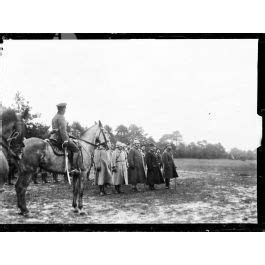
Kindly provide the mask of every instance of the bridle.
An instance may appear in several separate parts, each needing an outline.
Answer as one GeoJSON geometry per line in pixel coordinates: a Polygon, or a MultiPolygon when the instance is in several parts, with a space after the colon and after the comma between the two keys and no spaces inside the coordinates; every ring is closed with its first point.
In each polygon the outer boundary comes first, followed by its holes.
{"type": "Polygon", "coordinates": [[[20,134],[18,131],[14,130],[13,130],[10,135],[6,138],[3,136],[2,137],[4,141],[5,142],[1,142],[1,146],[2,146],[8,150],[10,149],[10,145],[12,141],[12,140],[16,139],[20,134]]]}
{"type": "Polygon", "coordinates": [[[103,142],[96,144],[85,140],[80,138],[81,139],[77,139],[91,145],[95,147],[95,148],[106,144],[108,141],[102,127],[100,127],[100,131],[98,137],[96,138],[99,138],[101,134],[102,134],[104,138],[104,142],[103,142]]]}

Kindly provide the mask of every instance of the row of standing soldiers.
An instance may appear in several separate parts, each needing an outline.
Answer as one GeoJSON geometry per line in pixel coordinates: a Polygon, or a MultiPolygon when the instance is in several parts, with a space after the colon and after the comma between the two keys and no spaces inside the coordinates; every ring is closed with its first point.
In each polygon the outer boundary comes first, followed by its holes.
{"type": "Polygon", "coordinates": [[[95,151],[94,158],[95,184],[99,186],[101,196],[106,194],[104,187],[107,185],[114,185],[117,193],[123,193],[121,190],[121,186],[130,184],[134,192],[138,191],[137,184],[143,183],[149,185],[149,190],[155,190],[155,184],[160,184],[165,183],[167,189],[169,189],[170,183],[170,179],[178,177],[172,154],[172,148],[171,144],[167,144],[166,148],[161,156],[159,151],[153,143],[149,144],[147,151],[141,146],[139,140],[134,140],[133,146],[129,148],[125,145],[117,141],[115,150],[106,150],[103,146],[99,146],[95,151]]]}

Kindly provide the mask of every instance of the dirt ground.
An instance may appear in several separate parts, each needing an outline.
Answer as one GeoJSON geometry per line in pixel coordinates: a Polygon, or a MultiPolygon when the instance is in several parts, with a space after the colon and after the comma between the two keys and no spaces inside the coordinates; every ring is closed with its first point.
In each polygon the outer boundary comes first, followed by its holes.
{"type": "Polygon", "coordinates": [[[129,223],[257,223],[257,213],[256,162],[242,161],[221,161],[186,159],[175,160],[178,167],[179,177],[176,182],[176,190],[174,180],[172,180],[170,189],[166,190],[164,184],[159,185],[155,191],[150,191],[143,185],[139,186],[141,192],[133,193],[130,186],[123,186],[124,194],[116,194],[113,187],[106,188],[109,195],[100,197],[98,193],[98,187],[92,185],[92,181],[87,182],[84,194],[84,209],[87,215],[81,216],[73,213],[71,206],[72,200],[72,189],[60,178],[60,183],[37,184],[31,184],[27,193],[27,201],[30,212],[30,217],[26,218],[18,215],[18,210],[16,206],[16,198],[14,186],[6,186],[4,191],[0,215],[0,224],[47,223],[104,223],[108,224],[129,223]]]}

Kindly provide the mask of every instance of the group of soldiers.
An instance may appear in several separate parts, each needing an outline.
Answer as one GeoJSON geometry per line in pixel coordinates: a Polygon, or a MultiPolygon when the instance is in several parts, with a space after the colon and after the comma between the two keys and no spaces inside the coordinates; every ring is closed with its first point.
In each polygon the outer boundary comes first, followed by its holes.
{"type": "MultiPolygon", "coordinates": [[[[99,185],[100,195],[106,195],[105,188],[108,185],[114,185],[117,193],[124,193],[121,189],[121,185],[132,185],[132,190],[136,193],[138,190],[137,185],[141,183],[149,185],[149,190],[155,190],[155,185],[165,183],[167,190],[169,187],[171,178],[176,178],[178,177],[172,154],[172,148],[171,144],[167,144],[165,150],[161,156],[160,151],[153,142],[146,145],[141,145],[139,139],[134,139],[132,146],[120,142],[116,142],[115,149],[113,145],[110,149],[106,145],[99,144],[94,153],[93,161],[95,176],[95,185],[99,185]]],[[[66,103],[61,103],[57,105],[58,112],[52,120],[52,130],[50,140],[56,141],[58,145],[66,146],[70,154],[70,160],[73,170],[73,154],[79,151],[79,150],[74,141],[72,141],[67,132],[67,123],[64,116],[66,109],[66,103]]],[[[47,172],[42,172],[42,181],[47,184],[47,172]]],[[[53,178],[55,182],[58,182],[58,174],[54,173],[53,178]]],[[[33,177],[33,181],[37,184],[37,172],[33,177]]],[[[10,176],[9,178],[9,184],[12,184],[10,176]]],[[[16,169],[9,171],[14,173],[16,169]]]]}
{"type": "MultiPolygon", "coordinates": [[[[171,150],[172,150],[172,145],[168,143],[161,157],[159,149],[156,148],[155,144],[151,143],[147,146],[141,146],[140,141],[136,138],[131,147],[120,142],[117,142],[115,148],[108,149],[107,146],[102,145],[98,145],[94,153],[93,161],[95,176],[95,185],[99,185],[100,195],[106,195],[105,189],[106,185],[114,185],[117,193],[123,193],[121,189],[121,185],[131,185],[134,192],[138,191],[137,184],[144,183],[149,185],[150,190],[155,190],[155,184],[160,184],[165,182],[167,190],[170,184],[170,179],[178,177],[171,150]]],[[[51,137],[53,139],[64,144],[66,143],[68,149],[74,153],[78,151],[73,141],[70,139],[66,130],[67,124],[64,116],[66,108],[66,103],[61,103],[57,105],[58,111],[52,121],[52,125],[53,133],[51,137]]]]}
{"type": "Polygon", "coordinates": [[[172,148],[171,144],[167,144],[166,148],[161,156],[160,151],[153,142],[147,145],[141,145],[139,140],[135,139],[131,147],[120,142],[117,142],[115,148],[112,147],[110,150],[101,145],[95,150],[94,157],[95,185],[99,185],[100,195],[106,195],[105,188],[108,185],[114,185],[117,193],[124,193],[121,189],[121,185],[132,185],[132,191],[137,192],[138,190],[137,185],[141,183],[147,184],[150,190],[156,190],[155,185],[165,183],[166,189],[169,189],[170,183],[170,179],[178,177],[172,154],[172,148]]]}

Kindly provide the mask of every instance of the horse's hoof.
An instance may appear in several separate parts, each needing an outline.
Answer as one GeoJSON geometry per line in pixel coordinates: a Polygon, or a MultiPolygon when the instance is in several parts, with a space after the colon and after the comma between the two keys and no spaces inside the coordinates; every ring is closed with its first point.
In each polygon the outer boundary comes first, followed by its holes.
{"type": "Polygon", "coordinates": [[[22,215],[26,218],[30,218],[30,214],[31,213],[27,212],[22,215]]]}
{"type": "Polygon", "coordinates": [[[78,208],[74,208],[73,212],[75,213],[79,213],[79,209],[78,208]]]}
{"type": "Polygon", "coordinates": [[[29,217],[29,211],[23,211],[22,213],[22,211],[18,213],[20,215],[27,218],[29,217]]]}
{"type": "Polygon", "coordinates": [[[80,210],[80,216],[85,216],[86,214],[86,212],[82,210],[80,210]]]}

